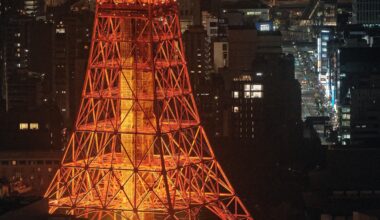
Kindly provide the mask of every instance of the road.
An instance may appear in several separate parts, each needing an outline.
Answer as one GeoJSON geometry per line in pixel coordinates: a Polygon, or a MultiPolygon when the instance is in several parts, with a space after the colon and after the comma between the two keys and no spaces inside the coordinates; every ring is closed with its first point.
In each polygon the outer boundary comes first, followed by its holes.
{"type": "Polygon", "coordinates": [[[283,48],[284,52],[293,54],[295,58],[295,78],[300,82],[302,91],[301,90],[302,98],[302,117],[305,121],[307,117],[324,116],[326,115],[323,105],[324,99],[323,92],[318,82],[317,74],[315,72],[315,64],[316,62],[313,55],[306,51],[313,51],[314,48],[310,48],[309,50],[305,50],[305,48],[299,49],[296,43],[292,44],[294,45],[289,45],[283,48]]]}

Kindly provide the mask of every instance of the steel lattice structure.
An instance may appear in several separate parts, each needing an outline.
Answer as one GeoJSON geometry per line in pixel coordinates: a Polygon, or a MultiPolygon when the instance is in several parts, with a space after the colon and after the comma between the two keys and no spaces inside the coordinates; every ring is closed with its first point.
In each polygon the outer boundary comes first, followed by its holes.
{"type": "Polygon", "coordinates": [[[61,165],[44,196],[49,199],[50,213],[62,213],[85,217],[91,219],[196,219],[200,209],[204,206],[221,219],[253,219],[237,195],[216,159],[200,121],[193,96],[183,50],[177,4],[174,0],[97,0],[97,4],[90,56],[82,95],[82,99],[74,130],[67,147],[61,165]]]}

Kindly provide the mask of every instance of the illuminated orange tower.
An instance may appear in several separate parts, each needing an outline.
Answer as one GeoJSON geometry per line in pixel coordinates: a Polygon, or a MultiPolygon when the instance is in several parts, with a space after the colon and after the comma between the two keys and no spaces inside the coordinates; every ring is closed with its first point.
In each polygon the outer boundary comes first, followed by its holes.
{"type": "Polygon", "coordinates": [[[191,88],[183,50],[177,4],[175,0],[97,0],[97,4],[91,50],[82,96],[81,104],[73,133],[66,149],[61,165],[47,191],[45,196],[49,199],[50,212],[70,214],[91,219],[151,220],[156,219],[196,219],[201,208],[206,207],[219,218],[224,220],[241,219],[253,219],[238,197],[215,157],[200,121],[191,88]]]}

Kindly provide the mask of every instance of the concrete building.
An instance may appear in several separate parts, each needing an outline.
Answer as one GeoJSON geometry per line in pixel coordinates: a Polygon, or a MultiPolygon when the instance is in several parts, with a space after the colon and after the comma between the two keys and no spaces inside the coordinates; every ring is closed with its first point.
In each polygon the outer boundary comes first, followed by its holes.
{"type": "MultiPolygon", "coordinates": [[[[232,115],[231,119],[233,131],[231,131],[232,137],[244,139],[258,139],[263,140],[270,136],[275,136],[277,141],[281,142],[281,138],[290,137],[287,131],[295,131],[300,129],[301,111],[300,105],[301,101],[300,94],[300,86],[294,77],[294,61],[292,57],[281,54],[268,54],[258,54],[252,64],[253,67],[251,71],[235,73],[232,79],[231,93],[232,105],[230,110],[232,115]]],[[[290,140],[282,140],[282,143],[291,142],[290,140]]]]}
{"type": "Polygon", "coordinates": [[[53,27],[51,39],[52,44],[51,48],[52,50],[50,60],[51,64],[50,69],[50,96],[53,102],[57,104],[63,116],[64,120],[66,126],[70,127],[75,117],[79,104],[81,95],[81,91],[86,70],[88,56],[90,47],[91,37],[91,30],[93,14],[89,11],[81,11],[70,14],[65,14],[64,16],[55,18],[55,23],[53,27]]]}
{"type": "Polygon", "coordinates": [[[257,53],[272,53],[276,54],[277,53],[282,53],[282,35],[280,31],[258,31],[257,34],[257,41],[258,39],[257,46],[257,53]]]}
{"type": "Polygon", "coordinates": [[[360,48],[344,47],[338,49],[336,55],[336,77],[337,81],[336,98],[339,128],[338,137],[340,141],[343,145],[348,145],[365,147],[377,147],[377,144],[380,139],[380,114],[379,116],[380,108],[379,104],[380,96],[379,72],[380,66],[380,61],[378,56],[379,48],[360,48]]]}
{"type": "Polygon", "coordinates": [[[330,99],[332,95],[331,84],[332,83],[330,73],[329,62],[328,49],[329,49],[328,45],[329,41],[333,38],[333,33],[332,29],[328,28],[322,28],[319,33],[319,35],[317,39],[317,55],[318,57],[317,62],[318,78],[319,82],[323,87],[325,91],[326,98],[330,99]]]}
{"type": "Polygon", "coordinates": [[[229,69],[236,70],[250,70],[252,67],[252,62],[256,56],[257,50],[257,43],[258,41],[257,30],[253,28],[247,28],[238,27],[234,28],[229,28],[228,33],[228,53],[229,59],[228,65],[229,69]]]}
{"type": "Polygon", "coordinates": [[[179,0],[180,19],[181,25],[181,29],[182,33],[186,31],[187,30],[189,26],[193,25],[198,26],[196,25],[201,25],[201,8],[200,1],[198,0],[191,1],[185,0],[179,0]]]}
{"type": "Polygon", "coordinates": [[[37,109],[25,111],[26,110],[14,110],[1,114],[0,121],[2,125],[0,129],[1,134],[0,137],[0,151],[5,150],[9,151],[16,150],[38,149],[43,150],[57,150],[62,148],[63,134],[62,135],[63,124],[59,110],[53,105],[44,104],[37,109]]]}
{"type": "Polygon", "coordinates": [[[56,7],[61,5],[65,3],[67,0],[45,0],[45,3],[47,7],[56,7]]]}
{"type": "Polygon", "coordinates": [[[210,53],[207,46],[207,34],[203,26],[189,26],[189,29],[185,31],[183,35],[183,39],[185,48],[185,52],[187,60],[187,65],[190,77],[192,81],[194,90],[196,93],[198,86],[204,78],[206,74],[206,68],[208,65],[206,57],[206,53],[210,53]]]}
{"type": "Polygon", "coordinates": [[[323,4],[322,8],[323,14],[323,26],[336,26],[337,24],[337,0],[323,0],[323,4]]]}
{"type": "Polygon", "coordinates": [[[211,38],[220,37],[225,36],[226,34],[225,29],[227,29],[223,26],[227,26],[225,19],[219,18],[217,16],[213,15],[206,11],[202,11],[202,24],[205,29],[207,32],[207,36],[211,38]]]}
{"type": "Polygon", "coordinates": [[[44,0],[24,0],[24,10],[26,15],[35,17],[38,16],[43,15],[45,7],[44,2],[44,0]]]}
{"type": "Polygon", "coordinates": [[[21,194],[26,193],[30,195],[43,196],[55,173],[59,166],[62,155],[62,151],[29,151],[1,151],[0,158],[0,169],[1,177],[6,179],[11,182],[11,195],[16,191],[21,194]],[[22,189],[18,189],[20,184],[24,185],[22,189]]]}
{"type": "Polygon", "coordinates": [[[228,41],[226,40],[221,40],[219,41],[214,41],[213,44],[213,60],[214,70],[215,72],[219,72],[219,69],[228,67],[229,60],[228,45],[228,41]]]}
{"type": "Polygon", "coordinates": [[[380,2],[377,0],[353,0],[352,4],[353,12],[353,23],[356,24],[363,24],[367,26],[379,26],[380,24],[380,2]]]}
{"type": "Polygon", "coordinates": [[[378,149],[350,148],[352,149],[342,148],[326,150],[326,163],[323,169],[315,170],[309,173],[310,183],[303,195],[307,211],[311,219],[332,220],[350,219],[365,220],[377,220],[380,216],[380,208],[379,171],[377,162],[380,155],[378,149]]]}
{"type": "Polygon", "coordinates": [[[2,60],[2,96],[6,103],[6,112],[12,109],[21,108],[25,109],[37,106],[37,92],[36,83],[42,78],[36,74],[29,73],[31,43],[30,38],[32,31],[31,25],[33,21],[32,18],[21,16],[12,16],[4,25],[2,28],[4,30],[3,35],[4,42],[2,60]]]}
{"type": "Polygon", "coordinates": [[[254,28],[244,27],[230,27],[228,31],[228,68],[235,70],[250,70],[252,67],[252,62],[255,58],[256,54],[261,53],[282,53],[282,34],[278,31],[258,31],[254,28]]]}
{"type": "Polygon", "coordinates": [[[270,8],[266,5],[258,1],[246,1],[226,2],[222,5],[222,17],[228,21],[229,26],[255,26],[255,23],[259,21],[266,21],[270,20],[270,8]]]}

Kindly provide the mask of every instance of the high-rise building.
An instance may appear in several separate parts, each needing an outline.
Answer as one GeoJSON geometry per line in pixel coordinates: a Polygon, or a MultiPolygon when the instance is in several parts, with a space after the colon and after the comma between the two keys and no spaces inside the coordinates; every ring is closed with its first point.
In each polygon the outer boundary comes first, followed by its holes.
{"type": "Polygon", "coordinates": [[[32,25],[34,19],[23,16],[15,16],[8,20],[8,21],[4,26],[4,38],[2,64],[2,95],[5,101],[7,111],[14,109],[28,109],[36,107],[39,102],[36,98],[40,96],[38,93],[40,89],[38,84],[43,80],[43,76],[39,73],[31,72],[29,68],[30,64],[30,56],[32,25]]]}
{"type": "Polygon", "coordinates": [[[317,1],[310,1],[309,5],[306,9],[304,13],[304,17],[309,19],[314,26],[317,27],[321,27],[336,26],[337,22],[337,0],[319,0],[317,1]]]}
{"type": "Polygon", "coordinates": [[[201,80],[205,78],[206,70],[207,65],[205,57],[206,53],[209,53],[209,51],[206,51],[206,43],[207,34],[203,26],[189,26],[188,31],[187,29],[183,35],[183,39],[185,48],[185,53],[188,60],[188,64],[187,62],[189,72],[193,85],[194,91],[197,91],[199,85],[201,80]]]}
{"type": "Polygon", "coordinates": [[[195,0],[191,1],[185,0],[179,0],[179,4],[181,27],[181,31],[183,32],[188,29],[189,26],[194,25],[201,25],[201,9],[200,0],[195,0]]]}
{"type": "Polygon", "coordinates": [[[91,31],[92,13],[88,12],[81,12],[78,14],[70,14],[58,19],[54,26],[52,44],[52,55],[51,90],[51,97],[61,110],[66,125],[70,126],[77,108],[78,108],[85,69],[87,63],[87,59],[91,37],[91,31]]]}
{"type": "Polygon", "coordinates": [[[228,65],[230,69],[237,70],[250,70],[252,67],[252,61],[254,60],[257,50],[257,31],[255,28],[243,27],[230,27],[228,31],[228,47],[229,61],[228,65]]]}
{"type": "Polygon", "coordinates": [[[221,39],[223,40],[217,40],[213,42],[213,60],[214,70],[215,72],[219,72],[219,69],[228,67],[229,60],[228,45],[228,41],[225,39],[221,39]]]}
{"type": "Polygon", "coordinates": [[[362,24],[370,26],[379,26],[380,24],[380,1],[376,0],[354,0],[352,1],[353,15],[353,23],[356,24],[362,24]]]}
{"type": "MultiPolygon", "coordinates": [[[[183,39],[185,48],[185,52],[187,60],[187,64],[195,96],[198,105],[200,116],[204,123],[206,129],[211,135],[211,137],[220,137],[223,133],[223,112],[222,108],[223,96],[223,80],[221,77],[214,74],[213,61],[214,60],[211,56],[211,50],[212,50],[210,41],[211,39],[207,34],[206,30],[201,26],[189,26],[183,35],[183,39]]],[[[214,52],[214,56],[219,55],[214,52]]]]}
{"type": "Polygon", "coordinates": [[[252,1],[242,0],[240,1],[232,1],[230,2],[226,1],[222,6],[222,17],[225,18],[230,26],[255,26],[255,23],[259,21],[266,21],[270,20],[270,8],[266,5],[258,1],[252,1]]]}
{"type": "Polygon", "coordinates": [[[67,0],[45,0],[45,3],[47,7],[56,7],[61,5],[65,3],[67,0]]]}
{"type": "Polygon", "coordinates": [[[364,147],[373,146],[377,146],[378,140],[380,140],[380,133],[379,129],[380,125],[379,105],[380,101],[380,90],[379,77],[380,61],[378,56],[379,48],[354,48],[339,48],[336,54],[336,64],[337,81],[336,98],[338,118],[338,140],[343,145],[359,146],[364,147]]]}
{"type": "Polygon", "coordinates": [[[329,64],[328,49],[329,49],[328,44],[329,42],[332,38],[333,33],[331,29],[329,28],[322,28],[320,31],[317,41],[317,52],[318,57],[317,61],[318,79],[320,83],[323,87],[325,91],[326,98],[331,98],[332,96],[331,84],[331,80],[329,64]]]}
{"type": "Polygon", "coordinates": [[[243,139],[264,139],[272,135],[279,139],[283,139],[284,143],[289,141],[285,139],[292,136],[288,131],[295,131],[300,128],[301,112],[300,87],[298,82],[294,77],[294,61],[293,57],[278,53],[258,54],[252,64],[253,70],[235,74],[232,80],[231,92],[232,106],[230,110],[232,114],[231,119],[232,137],[243,139]]]}
{"type": "Polygon", "coordinates": [[[262,105],[264,94],[264,88],[262,80],[262,72],[254,73],[248,72],[244,74],[237,74],[237,76],[233,78],[231,95],[232,97],[232,104],[231,113],[232,111],[231,122],[232,122],[230,126],[228,126],[232,128],[231,135],[233,138],[244,139],[254,139],[257,132],[255,129],[255,126],[257,130],[258,119],[257,116],[262,110],[262,105]]]}
{"type": "MultiPolygon", "coordinates": [[[[9,181],[12,186],[13,193],[17,192],[24,196],[25,194],[42,197],[47,189],[49,182],[53,177],[56,171],[59,167],[61,155],[61,151],[40,151],[28,149],[29,150],[15,151],[3,151],[0,155],[0,171],[2,175],[2,180],[9,181]]],[[[15,216],[8,218],[2,215],[1,218],[7,219],[11,219],[15,216]]],[[[27,219],[34,219],[28,215],[27,219]]],[[[36,218],[40,220],[45,218],[36,218]]]]}
{"type": "Polygon", "coordinates": [[[44,10],[44,6],[45,6],[44,0],[24,0],[24,11],[26,15],[36,17],[34,16],[42,15],[44,10]]]}
{"type": "Polygon", "coordinates": [[[323,10],[323,26],[336,26],[337,24],[337,0],[324,0],[323,3],[322,12],[323,10]]]}
{"type": "Polygon", "coordinates": [[[71,94],[70,93],[70,68],[72,65],[70,58],[75,56],[72,46],[72,42],[70,38],[74,35],[69,34],[67,29],[68,23],[73,21],[70,19],[66,19],[63,21],[59,21],[55,26],[55,32],[53,35],[53,42],[52,71],[51,80],[52,78],[51,86],[52,98],[59,108],[66,122],[68,122],[70,117],[70,102],[69,98],[71,94]]]}
{"type": "Polygon", "coordinates": [[[252,27],[244,27],[230,27],[228,31],[228,68],[236,70],[250,70],[252,67],[252,61],[254,60],[257,53],[282,53],[282,46],[281,48],[282,36],[279,31],[259,31],[252,27]]]}
{"type": "Polygon", "coordinates": [[[51,101],[58,106],[64,118],[65,125],[70,126],[71,120],[74,116],[75,111],[78,107],[87,60],[91,35],[91,29],[93,14],[88,9],[74,12],[67,11],[71,6],[66,4],[62,7],[58,7],[52,8],[49,14],[51,18],[44,21],[36,19],[31,16],[23,15],[16,12],[5,21],[1,27],[3,43],[1,48],[2,54],[1,59],[2,67],[1,71],[2,79],[2,96],[5,101],[5,105],[7,110],[18,108],[28,109],[35,108],[43,103],[51,101]]]}
{"type": "Polygon", "coordinates": [[[207,32],[207,36],[211,38],[220,36],[219,24],[221,20],[217,16],[213,15],[206,11],[203,11],[202,14],[202,24],[205,29],[207,32]]]}

